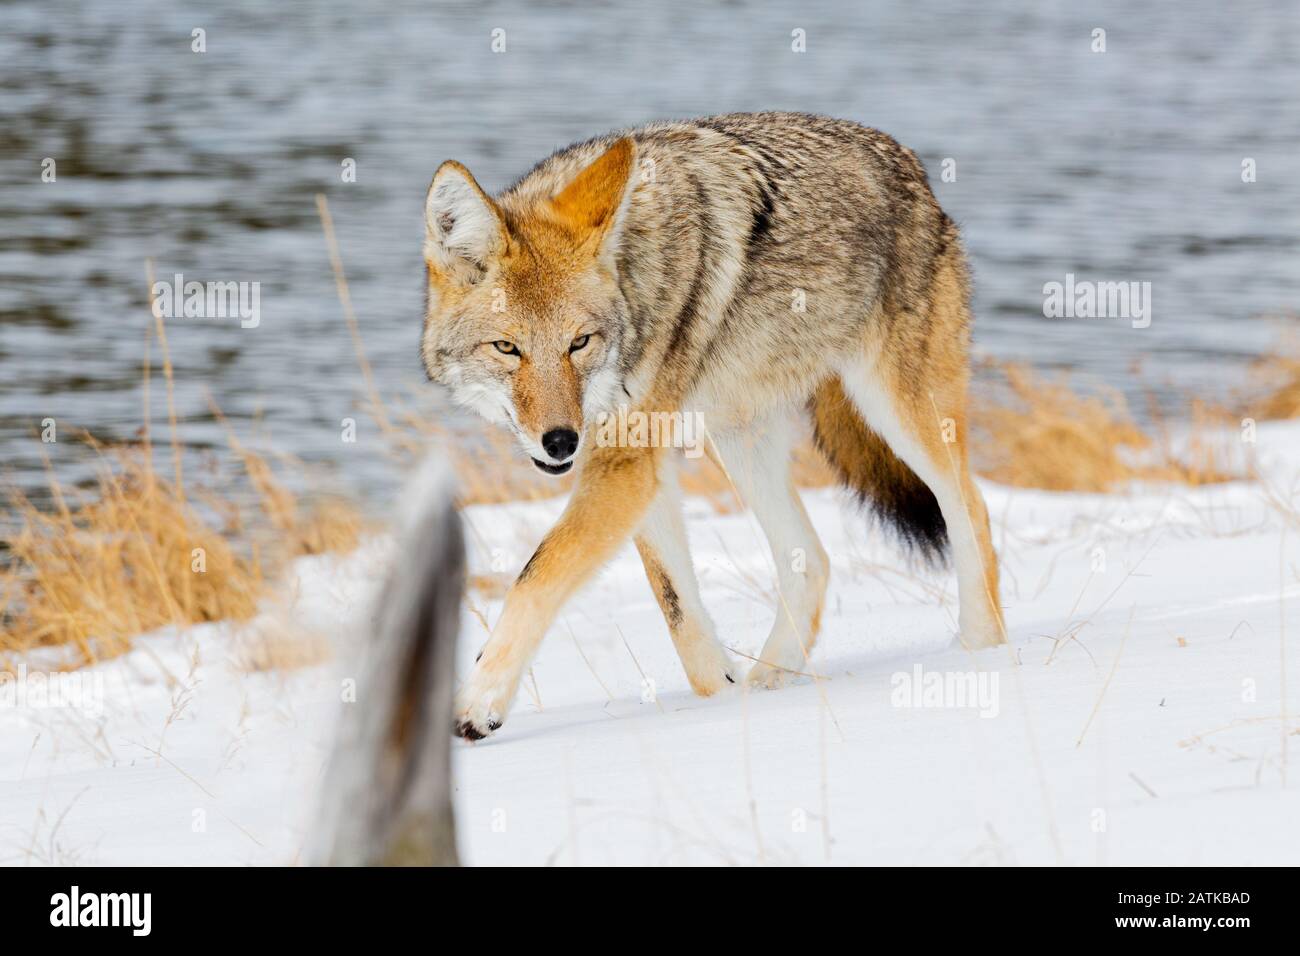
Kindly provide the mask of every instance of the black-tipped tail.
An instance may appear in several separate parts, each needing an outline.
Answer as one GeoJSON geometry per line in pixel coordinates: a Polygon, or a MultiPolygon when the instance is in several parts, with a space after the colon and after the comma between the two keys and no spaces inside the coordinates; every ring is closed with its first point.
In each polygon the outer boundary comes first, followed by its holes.
{"type": "Polygon", "coordinates": [[[843,484],[852,490],[882,523],[893,529],[905,545],[927,562],[938,563],[945,559],[948,547],[946,525],[934,493],[889,447],[885,441],[867,425],[846,393],[838,377],[833,377],[819,387],[809,402],[816,445],[843,484]]]}

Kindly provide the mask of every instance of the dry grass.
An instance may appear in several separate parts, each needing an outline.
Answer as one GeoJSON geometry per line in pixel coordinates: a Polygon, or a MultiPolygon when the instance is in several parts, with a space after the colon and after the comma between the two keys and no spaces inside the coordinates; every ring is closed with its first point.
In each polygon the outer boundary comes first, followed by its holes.
{"type": "MultiPolygon", "coordinates": [[[[319,498],[306,510],[296,494],[279,481],[266,458],[244,446],[213,403],[212,411],[226,428],[228,443],[243,467],[245,476],[255,492],[259,503],[258,516],[265,524],[259,523],[259,529],[248,529],[241,521],[238,526],[245,536],[254,535],[261,529],[269,531],[268,538],[280,565],[299,556],[351,551],[357,547],[365,526],[360,514],[350,503],[338,498],[319,498]]],[[[301,471],[302,463],[288,456],[283,456],[289,466],[301,471]]],[[[237,520],[241,517],[237,511],[232,516],[237,520]]]]}
{"type": "Polygon", "coordinates": [[[1252,367],[1252,382],[1256,395],[1247,405],[1250,416],[1258,420],[1280,420],[1300,418],[1300,350],[1293,348],[1287,351],[1257,361],[1252,367]]]}
{"type": "Polygon", "coordinates": [[[131,648],[133,637],[169,625],[182,626],[216,620],[246,621],[254,616],[271,579],[291,560],[300,555],[354,549],[363,527],[356,510],[333,499],[307,509],[276,477],[263,457],[243,447],[231,433],[231,445],[244,467],[246,488],[186,488],[173,399],[173,372],[160,319],[154,325],[161,346],[170,426],[173,476],[167,478],[156,471],[149,424],[149,339],[145,349],[143,442],[106,448],[88,436],[83,439],[99,457],[97,484],[91,493],[63,489],[47,463],[53,510],[41,511],[19,492],[11,493],[12,513],[3,546],[7,558],[0,580],[0,655],[45,647],[67,647],[72,653],[63,666],[78,666],[117,656],[131,648]],[[255,492],[257,518],[250,521],[235,502],[249,488],[255,492]]]}
{"type": "Polygon", "coordinates": [[[236,667],[246,673],[295,670],[319,665],[330,658],[332,651],[329,641],[321,634],[302,627],[287,613],[265,615],[249,627],[241,629],[235,637],[235,645],[232,657],[236,667]]]}
{"type": "Polygon", "coordinates": [[[1060,491],[1109,492],[1137,481],[1205,485],[1243,477],[1234,464],[1242,457],[1220,427],[1230,420],[1225,412],[1194,401],[1189,433],[1176,439],[1158,418],[1151,432],[1137,426],[1120,394],[1110,391],[1084,396],[1062,379],[1051,381],[1014,363],[988,366],[1000,381],[993,396],[977,402],[974,415],[973,455],[978,473],[1006,485],[1060,491]]]}
{"type": "Polygon", "coordinates": [[[253,519],[231,504],[229,487],[216,508],[203,505],[217,498],[210,490],[191,489],[189,496],[175,481],[157,474],[146,448],[123,447],[99,450],[101,461],[97,485],[91,492],[67,492],[51,477],[54,510],[40,511],[19,493],[12,496],[16,530],[7,540],[8,566],[0,583],[0,652],[21,652],[39,647],[67,646],[76,652],[66,664],[75,666],[110,658],[130,649],[133,637],[161,627],[222,620],[245,621],[252,618],[275,576],[297,555],[349,550],[356,545],[363,525],[354,509],[334,500],[309,509],[273,480],[263,459],[245,450],[242,454],[250,481],[259,493],[253,519]],[[232,520],[219,520],[221,510],[232,520]]]}
{"type": "Polygon", "coordinates": [[[157,476],[147,456],[138,450],[120,449],[105,454],[95,495],[69,504],[62,489],[51,479],[56,509],[46,514],[18,495],[13,502],[20,527],[8,543],[11,562],[5,589],[5,632],[0,638],[0,649],[17,652],[40,646],[69,645],[78,650],[81,664],[117,655],[128,649],[133,636],[167,625],[252,617],[262,588],[263,569],[256,557],[240,556],[224,536],[201,517],[173,481],[157,476]]]}
{"type": "MultiPolygon", "coordinates": [[[[147,436],[143,446],[95,447],[102,460],[97,488],[72,500],[51,476],[53,510],[41,512],[20,495],[13,500],[19,530],[8,540],[9,566],[0,581],[0,652],[21,652],[35,647],[66,646],[76,651],[70,665],[102,660],[130,649],[132,637],[165,626],[252,618],[275,576],[296,556],[352,550],[365,527],[349,503],[329,498],[309,509],[280,481],[267,459],[245,447],[228,427],[229,442],[257,503],[251,514],[232,506],[233,489],[185,489],[177,453],[173,478],[157,473],[147,436]]],[[[1175,443],[1163,426],[1143,431],[1116,394],[1081,395],[1062,380],[1050,381],[1022,367],[995,366],[1003,387],[997,397],[977,407],[974,454],[981,473],[1002,484],[1062,491],[1110,492],[1137,480],[1201,485],[1239,477],[1231,449],[1215,436],[1232,433],[1225,413],[1193,402],[1190,433],[1175,443]]],[[[573,482],[540,476],[505,433],[482,428],[473,447],[409,412],[385,419],[395,452],[403,458],[437,437],[453,457],[467,505],[543,499],[569,492],[573,482]]],[[[252,640],[241,645],[249,669],[301,666],[320,658],[313,641],[252,640]]],[[[706,457],[688,463],[681,478],[685,493],[707,498],[721,514],[737,510],[729,481],[706,457]]],[[[1260,401],[1259,418],[1293,414],[1300,363],[1278,359],[1272,366],[1281,384],[1260,401]]],[[[807,441],[796,450],[795,476],[802,488],[833,484],[833,475],[807,441]]],[[[500,594],[505,583],[494,578],[478,582],[485,593],[500,594]]]]}
{"type": "MultiPolygon", "coordinates": [[[[105,659],[128,650],[134,636],[165,626],[253,618],[276,575],[297,555],[351,551],[365,528],[356,510],[343,500],[325,500],[309,508],[281,481],[265,458],[243,446],[228,426],[229,444],[243,467],[242,477],[257,503],[251,515],[233,503],[241,497],[234,488],[186,488],[176,430],[172,372],[162,321],[153,328],[162,349],[171,437],[171,476],[158,474],[149,435],[149,357],[146,339],[144,388],[146,416],[143,444],[106,448],[91,443],[102,460],[96,488],[69,496],[50,475],[53,508],[43,512],[20,494],[13,497],[14,532],[2,543],[8,562],[0,573],[0,655],[44,647],[68,647],[73,653],[68,666],[105,659]]],[[[1082,395],[1063,380],[1050,381],[1016,365],[992,366],[1001,387],[974,409],[973,457],[978,471],[1001,484],[1061,491],[1111,492],[1138,480],[1200,485],[1242,477],[1238,448],[1231,447],[1231,416],[1194,401],[1190,429],[1180,429],[1177,439],[1160,421],[1144,432],[1116,393],[1082,395]]],[[[453,457],[464,504],[485,504],[551,498],[571,490],[572,480],[541,477],[503,431],[477,428],[474,444],[415,413],[391,410],[379,396],[364,350],[324,199],[319,207],[340,300],[363,374],[370,409],[396,459],[414,459],[434,438],[453,457]]],[[[1247,408],[1259,419],[1300,417],[1300,358],[1280,354],[1255,369],[1266,390],[1247,408]]],[[[320,645],[286,630],[251,635],[241,647],[248,669],[294,667],[319,659],[320,645]]],[[[681,477],[685,493],[709,499],[720,513],[737,509],[729,480],[706,456],[688,464],[681,477]]],[[[833,474],[807,440],[795,450],[795,481],[804,488],[833,484],[833,474]]],[[[499,594],[506,584],[495,575],[476,580],[485,593],[499,594]]]]}

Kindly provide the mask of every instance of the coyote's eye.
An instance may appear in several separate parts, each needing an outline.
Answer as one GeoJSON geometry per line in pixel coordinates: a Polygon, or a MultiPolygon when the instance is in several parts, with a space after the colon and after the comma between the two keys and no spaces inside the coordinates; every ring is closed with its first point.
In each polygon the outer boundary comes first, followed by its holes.
{"type": "Polygon", "coordinates": [[[496,349],[503,354],[510,355],[520,355],[517,347],[512,343],[506,340],[498,340],[492,343],[496,349]]]}
{"type": "Polygon", "coordinates": [[[588,343],[590,338],[590,334],[584,334],[574,339],[570,347],[570,353],[576,352],[584,348],[588,343]]]}

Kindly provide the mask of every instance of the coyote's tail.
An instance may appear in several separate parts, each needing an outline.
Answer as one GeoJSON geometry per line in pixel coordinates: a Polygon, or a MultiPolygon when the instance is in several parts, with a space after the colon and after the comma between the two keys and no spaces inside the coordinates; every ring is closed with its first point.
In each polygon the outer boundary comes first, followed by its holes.
{"type": "Polygon", "coordinates": [[[895,454],[878,434],[869,428],[846,393],[839,378],[832,376],[817,389],[809,402],[816,444],[843,484],[855,492],[862,503],[869,506],[876,517],[895,531],[906,544],[927,561],[936,562],[945,556],[948,544],[946,525],[935,496],[929,487],[895,454]]]}

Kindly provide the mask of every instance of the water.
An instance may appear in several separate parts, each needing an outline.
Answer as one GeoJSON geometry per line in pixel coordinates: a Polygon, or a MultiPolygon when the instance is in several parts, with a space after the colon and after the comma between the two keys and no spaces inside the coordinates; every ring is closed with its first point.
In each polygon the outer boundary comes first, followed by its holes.
{"type": "MultiPolygon", "coordinates": [[[[328,195],[366,345],[384,395],[417,395],[425,414],[446,416],[422,379],[416,349],[421,317],[421,200],[435,165],[448,156],[463,160],[489,189],[499,189],[552,149],[613,127],[659,118],[751,109],[801,109],[849,117],[889,131],[924,158],[943,206],[962,223],[976,276],[977,347],[981,353],[1064,368],[1136,394],[1153,382],[1167,405],[1241,385],[1247,361],[1269,349],[1300,307],[1300,98],[1300,13],[1292,3],[1071,4],[1010,2],[900,4],[610,3],[591,13],[578,4],[223,3],[218,10],[141,0],[46,2],[0,5],[0,460],[10,481],[31,490],[42,483],[42,451],[65,482],[85,479],[88,455],[64,437],[80,426],[105,439],[130,439],[141,427],[147,257],[164,277],[261,283],[261,324],[179,319],[168,323],[184,442],[198,455],[225,456],[226,441],[209,408],[209,394],[245,439],[252,435],[325,468],[340,481],[375,497],[391,477],[375,428],[364,414],[361,375],[336,296],[313,195],[328,195]],[[1043,283],[1079,279],[1152,282],[1153,323],[1145,330],[1118,319],[1044,319],[1043,283]],[[61,442],[46,446],[34,437],[46,417],[59,422],[61,442]],[[340,440],[343,418],[358,419],[358,442],[340,440]],[[42,158],[56,159],[57,181],[41,182],[42,158]],[[1242,183],[1242,158],[1256,160],[1258,181],[1242,183]],[[194,28],[206,29],[207,53],[190,51],[194,28]],[[956,160],[956,182],[938,181],[944,158],[956,160]],[[341,161],[356,159],[357,182],[341,182],[341,161]],[[1106,53],[1091,52],[1093,28],[1106,29],[1106,53]],[[807,53],[791,52],[793,29],[806,30],[807,53]],[[492,29],[505,29],[506,53],[491,52],[492,29]]],[[[155,376],[154,421],[164,414],[155,376]]]]}

